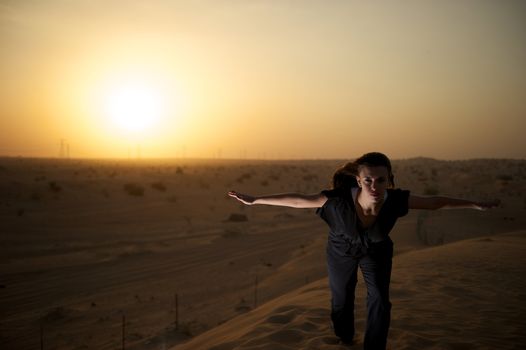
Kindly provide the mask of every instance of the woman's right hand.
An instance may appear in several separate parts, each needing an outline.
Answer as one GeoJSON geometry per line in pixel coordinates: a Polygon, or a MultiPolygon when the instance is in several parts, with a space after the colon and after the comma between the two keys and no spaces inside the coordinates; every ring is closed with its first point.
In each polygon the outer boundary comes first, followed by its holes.
{"type": "Polygon", "coordinates": [[[228,194],[229,196],[234,198],[243,203],[247,205],[251,205],[254,204],[256,198],[253,196],[248,195],[239,193],[235,191],[229,191],[228,194]]]}
{"type": "Polygon", "coordinates": [[[475,202],[474,206],[475,208],[476,209],[484,211],[490,209],[500,206],[501,202],[500,200],[496,199],[494,200],[482,202],[475,202]]]}

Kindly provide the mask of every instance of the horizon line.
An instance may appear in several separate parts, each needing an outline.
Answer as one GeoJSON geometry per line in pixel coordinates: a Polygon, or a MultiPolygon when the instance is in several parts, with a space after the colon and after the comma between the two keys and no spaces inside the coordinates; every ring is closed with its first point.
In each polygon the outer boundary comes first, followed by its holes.
{"type": "MultiPolygon", "coordinates": [[[[225,157],[153,157],[70,157],[44,156],[33,156],[11,155],[0,155],[0,159],[24,159],[70,161],[78,160],[121,161],[186,161],[184,160],[193,161],[263,161],[346,161],[358,158],[359,157],[349,157],[321,158],[317,157],[309,158],[253,158],[249,157],[245,158],[225,157]]],[[[486,160],[526,160],[526,158],[502,157],[486,157],[464,158],[450,159],[440,158],[436,158],[428,156],[412,156],[414,157],[396,158],[388,158],[392,161],[416,160],[447,161],[463,161],[486,160]]]]}

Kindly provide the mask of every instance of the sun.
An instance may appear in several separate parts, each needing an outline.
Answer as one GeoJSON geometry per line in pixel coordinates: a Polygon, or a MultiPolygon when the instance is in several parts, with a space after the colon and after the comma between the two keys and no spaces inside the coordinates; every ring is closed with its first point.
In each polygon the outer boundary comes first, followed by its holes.
{"type": "Polygon", "coordinates": [[[146,131],[159,123],[164,113],[165,103],[162,92],[153,85],[143,81],[128,81],[115,84],[108,88],[105,94],[103,103],[105,115],[111,122],[115,126],[125,131],[135,133],[146,131]]]}

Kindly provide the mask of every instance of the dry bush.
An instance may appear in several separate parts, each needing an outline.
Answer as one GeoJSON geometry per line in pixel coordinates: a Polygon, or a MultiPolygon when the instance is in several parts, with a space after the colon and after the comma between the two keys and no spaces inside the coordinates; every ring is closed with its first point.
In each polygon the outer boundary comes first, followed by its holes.
{"type": "Polygon", "coordinates": [[[318,176],[314,174],[307,174],[303,176],[303,180],[305,181],[309,181],[318,180],[318,176]]]}
{"type": "Polygon", "coordinates": [[[283,212],[285,213],[279,213],[275,215],[274,214],[274,218],[278,219],[289,220],[295,218],[295,215],[293,215],[287,212],[283,212]]]}
{"type": "Polygon", "coordinates": [[[42,195],[37,191],[33,191],[31,195],[31,199],[34,201],[40,201],[42,199],[42,195]]]}
{"type": "Polygon", "coordinates": [[[66,319],[71,318],[74,313],[75,312],[71,309],[65,307],[59,306],[57,306],[50,310],[43,316],[41,317],[41,321],[43,321],[47,323],[52,322],[61,321],[66,319]]]}
{"type": "Polygon", "coordinates": [[[243,298],[241,298],[241,299],[238,304],[238,305],[235,306],[234,310],[239,313],[244,313],[249,312],[252,308],[247,301],[243,298]]]}
{"type": "Polygon", "coordinates": [[[244,180],[248,180],[252,178],[252,174],[250,173],[245,173],[243,174],[236,179],[236,182],[241,183],[243,183],[244,180]]]}
{"type": "Polygon", "coordinates": [[[271,180],[275,181],[279,181],[280,177],[280,176],[276,174],[272,174],[267,177],[271,180]]]}
{"type": "Polygon", "coordinates": [[[144,194],[144,187],[138,184],[130,183],[128,183],[123,186],[125,192],[132,196],[143,196],[144,194]]]}
{"type": "Polygon", "coordinates": [[[243,222],[248,221],[248,217],[244,214],[231,213],[227,221],[232,222],[243,222]]]}
{"type": "Polygon", "coordinates": [[[161,182],[159,181],[151,184],[151,187],[161,192],[165,192],[167,189],[165,185],[161,182]]]}
{"type": "Polygon", "coordinates": [[[243,234],[241,231],[232,229],[225,229],[225,230],[221,235],[221,237],[226,238],[235,238],[239,237],[243,234]]]}
{"type": "Polygon", "coordinates": [[[438,195],[439,193],[439,189],[437,187],[431,186],[426,186],[426,188],[424,190],[424,194],[427,195],[431,196],[438,195]]]}
{"type": "Polygon", "coordinates": [[[56,182],[52,181],[48,183],[49,187],[49,190],[53,192],[53,193],[57,193],[61,192],[62,189],[56,182]]]}
{"type": "Polygon", "coordinates": [[[191,226],[192,226],[192,218],[189,216],[185,216],[187,215],[183,216],[183,218],[188,225],[191,226]]]}
{"type": "Polygon", "coordinates": [[[210,184],[206,182],[203,180],[199,180],[198,187],[199,185],[199,188],[207,190],[210,189],[210,184]]]}
{"type": "Polygon", "coordinates": [[[504,182],[508,182],[513,180],[513,176],[505,174],[500,174],[496,176],[496,179],[504,182]]]}

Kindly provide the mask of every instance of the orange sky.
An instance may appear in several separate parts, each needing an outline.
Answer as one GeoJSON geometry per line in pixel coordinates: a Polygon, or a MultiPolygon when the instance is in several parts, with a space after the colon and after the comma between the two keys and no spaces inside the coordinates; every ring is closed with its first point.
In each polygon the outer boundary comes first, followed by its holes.
{"type": "Polygon", "coordinates": [[[526,3],[522,1],[275,1],[245,0],[174,1],[0,0],[0,155],[57,157],[61,138],[70,146],[71,157],[134,157],[139,146],[142,157],[160,157],[287,158],[353,158],[367,151],[380,150],[394,158],[425,156],[446,159],[483,158],[526,158],[526,3]],[[132,131],[124,118],[144,118],[132,131]]]}

